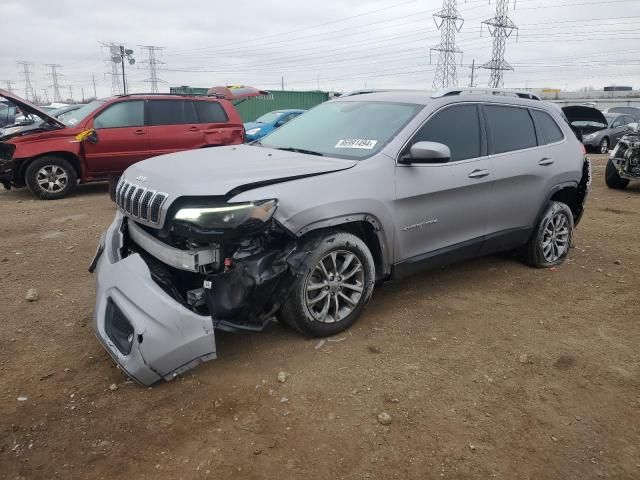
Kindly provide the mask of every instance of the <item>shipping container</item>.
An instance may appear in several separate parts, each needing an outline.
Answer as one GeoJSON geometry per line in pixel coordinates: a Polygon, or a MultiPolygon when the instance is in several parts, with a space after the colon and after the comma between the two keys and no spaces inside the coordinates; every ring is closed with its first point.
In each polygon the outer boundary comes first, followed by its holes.
{"type": "Polygon", "coordinates": [[[251,98],[234,103],[244,123],[254,121],[263,114],[276,110],[289,109],[309,109],[329,99],[329,93],[320,91],[270,91],[268,96],[251,98]]]}

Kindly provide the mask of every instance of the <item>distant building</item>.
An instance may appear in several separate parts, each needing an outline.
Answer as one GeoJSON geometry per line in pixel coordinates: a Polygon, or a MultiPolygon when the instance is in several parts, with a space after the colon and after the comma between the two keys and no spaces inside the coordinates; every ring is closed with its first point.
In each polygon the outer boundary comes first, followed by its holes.
{"type": "Polygon", "coordinates": [[[630,86],[605,86],[604,89],[605,92],[630,92],[634,89],[630,86]]]}

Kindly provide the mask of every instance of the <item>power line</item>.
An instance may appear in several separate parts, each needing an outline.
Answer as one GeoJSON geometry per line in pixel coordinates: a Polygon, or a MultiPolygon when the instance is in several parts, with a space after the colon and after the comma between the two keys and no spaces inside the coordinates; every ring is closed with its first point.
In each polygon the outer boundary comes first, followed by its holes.
{"type": "Polygon", "coordinates": [[[61,67],[61,65],[55,64],[45,64],[45,66],[50,67],[51,71],[49,75],[52,80],[53,85],[52,83],[51,87],[53,88],[53,98],[54,102],[62,102],[62,97],[60,93],[59,84],[59,74],[57,69],[61,67]]]}
{"type": "Polygon", "coordinates": [[[508,12],[509,0],[497,0],[496,5],[496,13],[493,18],[483,21],[482,24],[487,26],[493,39],[493,45],[492,60],[480,67],[491,70],[489,85],[492,88],[501,88],[504,86],[503,71],[513,70],[513,68],[504,58],[506,45],[506,41],[518,28],[512,20],[508,16],[508,12]]]}
{"type": "Polygon", "coordinates": [[[443,0],[443,4],[442,9],[433,15],[436,26],[441,31],[441,40],[439,44],[431,48],[431,51],[438,51],[439,55],[437,67],[433,82],[433,90],[457,86],[456,54],[463,53],[456,47],[455,40],[456,33],[462,28],[464,21],[457,11],[457,0],[443,0]]]}
{"type": "Polygon", "coordinates": [[[151,83],[151,93],[158,93],[158,83],[166,83],[165,81],[157,77],[157,71],[159,66],[166,63],[156,59],[156,52],[161,52],[163,49],[163,47],[148,45],[146,46],[141,46],[141,49],[147,52],[148,56],[148,59],[140,63],[148,65],[150,76],[149,78],[143,81],[146,82],[151,83]]]}

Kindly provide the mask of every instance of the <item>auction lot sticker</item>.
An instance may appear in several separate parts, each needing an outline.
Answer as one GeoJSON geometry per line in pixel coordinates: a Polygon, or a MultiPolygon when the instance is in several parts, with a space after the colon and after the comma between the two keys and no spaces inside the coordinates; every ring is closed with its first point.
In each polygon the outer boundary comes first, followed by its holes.
{"type": "Polygon", "coordinates": [[[353,149],[361,149],[372,150],[375,146],[377,144],[377,140],[363,139],[342,139],[337,142],[334,148],[353,149]]]}

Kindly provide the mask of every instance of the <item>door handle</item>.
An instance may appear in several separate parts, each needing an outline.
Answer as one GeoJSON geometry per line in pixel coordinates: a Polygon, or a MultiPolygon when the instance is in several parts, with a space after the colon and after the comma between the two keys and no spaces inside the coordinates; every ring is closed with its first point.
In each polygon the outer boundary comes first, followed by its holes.
{"type": "Polygon", "coordinates": [[[201,130],[198,128],[200,127],[193,126],[188,129],[188,130],[193,132],[201,130]]]}
{"type": "Polygon", "coordinates": [[[134,134],[138,135],[141,135],[146,133],[145,130],[139,129],[140,130],[136,130],[135,129],[134,134]]]}
{"type": "Polygon", "coordinates": [[[543,158],[537,163],[541,166],[548,166],[553,164],[554,162],[554,160],[550,158],[543,158]]]}
{"type": "Polygon", "coordinates": [[[479,170],[477,169],[468,174],[469,179],[470,178],[482,178],[487,176],[491,173],[487,170],[479,170]]]}

